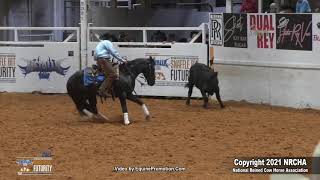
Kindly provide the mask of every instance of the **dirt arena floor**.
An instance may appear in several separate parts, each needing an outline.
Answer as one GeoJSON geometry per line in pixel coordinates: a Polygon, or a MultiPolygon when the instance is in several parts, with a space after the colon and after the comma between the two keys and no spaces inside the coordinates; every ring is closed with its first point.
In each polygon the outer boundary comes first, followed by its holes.
{"type": "Polygon", "coordinates": [[[320,136],[320,112],[312,110],[299,110],[235,102],[226,102],[226,109],[220,109],[217,103],[211,100],[210,109],[206,110],[201,107],[202,101],[198,100],[191,101],[192,105],[189,107],[185,105],[185,100],[144,99],[152,115],[152,119],[148,122],[144,120],[141,108],[129,102],[129,115],[133,123],[127,127],[122,124],[122,116],[119,103],[110,101],[106,104],[99,104],[99,109],[111,119],[106,123],[97,123],[85,121],[81,121],[71,100],[67,95],[49,95],[0,93],[0,180],[23,179],[91,180],[97,179],[105,180],[114,179],[118,180],[127,179],[146,179],[150,180],[187,179],[211,180],[220,179],[250,179],[265,180],[269,179],[269,175],[234,174],[230,171],[235,157],[251,156],[311,156],[320,136]],[[42,151],[52,150],[54,174],[50,176],[17,176],[18,165],[16,163],[16,157],[40,156],[42,151]],[[115,166],[132,167],[143,167],[147,166],[164,167],[183,167],[187,169],[182,172],[147,172],[143,173],[117,172],[112,171],[115,166]]]}

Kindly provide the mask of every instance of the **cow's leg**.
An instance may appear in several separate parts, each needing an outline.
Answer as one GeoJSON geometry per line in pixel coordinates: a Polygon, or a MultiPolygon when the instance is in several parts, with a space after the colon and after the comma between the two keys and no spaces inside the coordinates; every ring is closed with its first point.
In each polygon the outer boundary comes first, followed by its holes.
{"type": "Polygon", "coordinates": [[[214,93],[216,93],[216,97],[219,103],[221,108],[224,108],[225,107],[222,102],[221,99],[219,89],[214,93]]]}
{"type": "Polygon", "coordinates": [[[147,107],[142,100],[141,100],[137,97],[132,94],[128,95],[127,99],[128,99],[133,102],[135,102],[135,103],[140,105],[142,108],[146,119],[149,120],[150,118],[150,114],[147,107]]]}
{"type": "Polygon", "coordinates": [[[188,105],[190,105],[190,99],[193,91],[193,87],[194,85],[193,84],[189,84],[188,97],[186,103],[188,105]]]}
{"type": "Polygon", "coordinates": [[[208,98],[205,91],[203,90],[201,90],[201,93],[203,97],[204,101],[203,107],[206,108],[208,107],[208,98]]]}
{"type": "Polygon", "coordinates": [[[119,97],[122,109],[124,121],[125,126],[126,125],[130,124],[128,113],[126,102],[126,93],[122,93],[119,97]]]}

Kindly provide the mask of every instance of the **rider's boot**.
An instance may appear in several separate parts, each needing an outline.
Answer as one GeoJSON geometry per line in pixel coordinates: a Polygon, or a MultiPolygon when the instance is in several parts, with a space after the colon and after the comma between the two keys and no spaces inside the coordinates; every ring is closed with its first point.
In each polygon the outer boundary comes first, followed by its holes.
{"type": "Polygon", "coordinates": [[[101,94],[107,96],[113,96],[113,87],[112,89],[113,82],[115,79],[115,77],[111,77],[109,76],[101,85],[99,89],[99,94],[101,94]]]}
{"type": "Polygon", "coordinates": [[[104,80],[102,84],[100,86],[98,92],[99,96],[106,98],[107,96],[111,96],[109,95],[108,94],[107,89],[108,83],[108,79],[104,80]]]}

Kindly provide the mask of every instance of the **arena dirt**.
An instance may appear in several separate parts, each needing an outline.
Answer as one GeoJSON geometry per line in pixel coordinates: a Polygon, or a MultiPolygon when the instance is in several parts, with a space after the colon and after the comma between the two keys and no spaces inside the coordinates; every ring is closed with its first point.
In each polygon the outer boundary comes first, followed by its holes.
{"type": "Polygon", "coordinates": [[[249,156],[311,156],[320,136],[320,112],[312,110],[300,110],[232,102],[226,102],[226,109],[220,109],[217,103],[211,101],[210,107],[207,111],[201,107],[202,101],[198,100],[193,100],[190,107],[186,106],[184,100],[174,100],[144,99],[152,115],[150,123],[144,120],[141,108],[132,103],[128,103],[129,115],[133,123],[127,127],[122,124],[122,115],[118,101],[99,104],[99,109],[110,118],[110,122],[105,123],[81,122],[70,97],[63,95],[46,95],[1,93],[0,98],[0,180],[23,179],[46,179],[69,180],[146,179],[150,180],[187,179],[211,180],[218,179],[250,179],[267,180],[269,175],[247,175],[231,174],[231,168],[234,157],[249,156]],[[47,149],[52,150],[54,174],[50,176],[17,176],[16,156],[38,156],[47,149]],[[167,173],[161,172],[128,173],[112,172],[115,166],[129,167],[127,166],[185,167],[186,171],[167,173]]]}

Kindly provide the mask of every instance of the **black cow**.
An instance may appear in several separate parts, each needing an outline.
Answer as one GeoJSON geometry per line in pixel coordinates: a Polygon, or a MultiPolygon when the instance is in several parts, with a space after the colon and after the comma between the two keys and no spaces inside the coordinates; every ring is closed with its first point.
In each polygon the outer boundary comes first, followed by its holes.
{"type": "Polygon", "coordinates": [[[197,63],[195,63],[190,69],[190,74],[188,79],[188,83],[186,85],[189,89],[188,93],[188,97],[186,103],[188,105],[190,105],[190,98],[192,94],[193,87],[195,86],[200,90],[202,95],[204,99],[204,102],[203,107],[206,108],[208,107],[208,96],[213,94],[216,93],[216,97],[219,102],[221,108],[225,108],[221,100],[218,83],[218,73],[213,71],[214,70],[203,64],[197,63]]]}

